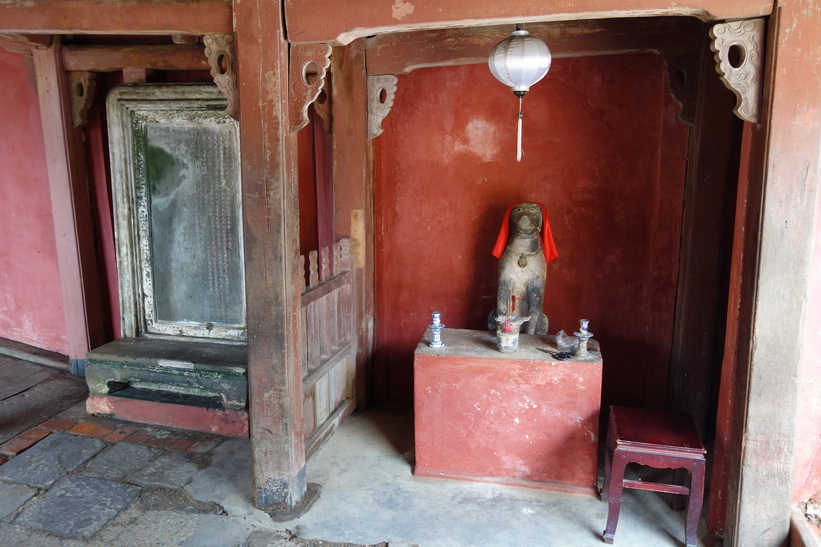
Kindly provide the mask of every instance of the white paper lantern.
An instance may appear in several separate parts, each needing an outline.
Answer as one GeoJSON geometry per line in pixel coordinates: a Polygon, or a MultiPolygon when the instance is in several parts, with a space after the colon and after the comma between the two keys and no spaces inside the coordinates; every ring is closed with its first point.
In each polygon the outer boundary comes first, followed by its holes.
{"type": "Polygon", "coordinates": [[[546,44],[538,38],[529,35],[529,31],[517,29],[511,33],[511,36],[495,45],[492,49],[488,58],[488,64],[491,72],[496,79],[510,87],[514,94],[519,97],[519,106],[517,136],[517,161],[521,161],[522,121],[523,117],[521,105],[522,98],[529,90],[531,86],[542,79],[547,73],[551,65],[552,57],[546,44]]]}

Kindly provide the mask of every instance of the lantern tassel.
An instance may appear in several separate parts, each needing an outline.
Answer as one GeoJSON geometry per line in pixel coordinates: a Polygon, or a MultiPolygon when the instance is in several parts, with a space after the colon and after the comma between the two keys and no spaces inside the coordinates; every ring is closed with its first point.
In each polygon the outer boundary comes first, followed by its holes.
{"type": "Polygon", "coordinates": [[[522,154],[522,126],[523,122],[522,103],[522,97],[519,97],[519,108],[517,126],[517,162],[521,162],[522,154]]]}

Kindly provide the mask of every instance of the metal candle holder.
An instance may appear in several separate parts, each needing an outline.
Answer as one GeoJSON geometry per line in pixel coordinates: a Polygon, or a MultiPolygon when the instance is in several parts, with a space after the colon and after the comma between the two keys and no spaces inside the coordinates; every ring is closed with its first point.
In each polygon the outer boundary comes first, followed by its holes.
{"type": "Polygon", "coordinates": [[[589,320],[585,319],[580,319],[580,330],[573,334],[579,339],[579,347],[576,353],[576,357],[586,357],[589,353],[587,347],[589,339],[594,336],[588,329],[589,320]]]}
{"type": "Polygon", "coordinates": [[[429,344],[430,347],[437,348],[444,347],[445,345],[441,338],[441,332],[445,327],[445,325],[441,323],[440,316],[440,312],[432,312],[432,323],[428,327],[431,331],[433,335],[433,339],[429,344]]]}

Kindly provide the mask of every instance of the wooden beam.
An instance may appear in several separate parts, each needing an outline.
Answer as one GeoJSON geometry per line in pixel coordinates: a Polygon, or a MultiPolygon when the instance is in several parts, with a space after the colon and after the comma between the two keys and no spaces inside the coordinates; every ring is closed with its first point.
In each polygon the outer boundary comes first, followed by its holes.
{"type": "Polygon", "coordinates": [[[821,178],[821,136],[817,121],[821,119],[821,72],[807,69],[821,54],[821,24],[815,0],[782,1],[770,24],[762,126],[751,133],[749,185],[762,187],[760,229],[747,235],[758,239],[757,255],[746,257],[755,263],[752,277],[744,279],[753,298],[741,302],[741,327],[749,332],[744,346],[740,348],[733,420],[735,463],[728,494],[727,539],[731,545],[782,545],[788,540],[797,423],[800,370],[807,339],[805,323],[813,244],[818,232],[816,216],[821,178]]]}
{"type": "Polygon", "coordinates": [[[695,17],[704,21],[766,16],[772,12],[773,0],[683,0],[677,3],[666,0],[627,0],[616,3],[611,0],[583,0],[547,3],[542,0],[518,0],[503,2],[496,0],[443,0],[424,2],[409,0],[347,0],[344,9],[339,9],[339,0],[285,0],[286,18],[288,22],[288,39],[292,42],[327,42],[342,46],[359,37],[396,32],[441,28],[469,27],[549,21],[681,15],[695,17]]]}
{"type": "Polygon", "coordinates": [[[62,34],[193,34],[198,35],[228,33],[233,32],[231,0],[139,0],[107,0],[103,2],[96,0],[27,0],[29,1],[0,1],[0,33],[62,34]]]}
{"type": "Polygon", "coordinates": [[[244,0],[236,3],[236,13],[239,66],[240,130],[248,336],[249,405],[256,505],[263,510],[289,512],[304,502],[307,491],[303,432],[300,323],[302,262],[298,250],[298,193],[296,157],[297,139],[288,129],[288,45],[285,40],[280,1],[271,0],[244,0]]]}
{"type": "MultiPolygon", "coordinates": [[[[619,19],[534,23],[524,26],[528,31],[546,42],[554,58],[646,51],[656,51],[669,55],[700,53],[706,32],[704,24],[694,18],[668,17],[667,18],[619,19]]],[[[443,66],[486,62],[492,46],[509,35],[513,25],[443,29],[379,35],[366,39],[367,68],[369,75],[382,74],[403,74],[420,67],[443,66]]]]}
{"type": "Polygon", "coordinates": [[[88,183],[82,132],[73,127],[69,86],[66,73],[61,64],[60,41],[48,49],[34,49],[33,54],[50,191],[59,270],[68,343],[68,354],[74,374],[83,375],[87,351],[105,342],[101,290],[92,222],[93,217],[88,183]]]}
{"type": "Polygon", "coordinates": [[[63,48],[63,63],[67,71],[79,71],[110,72],[120,70],[124,68],[137,68],[161,70],[209,70],[209,64],[204,52],[204,45],[150,45],[128,46],[67,46],[63,48]]]}

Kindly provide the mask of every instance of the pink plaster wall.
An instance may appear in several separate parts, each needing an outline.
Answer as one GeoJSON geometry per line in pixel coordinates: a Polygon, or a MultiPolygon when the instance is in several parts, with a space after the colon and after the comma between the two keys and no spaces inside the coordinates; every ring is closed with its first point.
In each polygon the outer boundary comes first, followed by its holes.
{"type": "MultiPolygon", "coordinates": [[[[800,390],[798,408],[797,441],[793,482],[793,500],[797,502],[812,498],[821,499],[821,223],[817,223],[811,273],[810,290],[808,296],[803,361],[800,371],[800,390]]],[[[821,199],[817,205],[816,218],[821,220],[821,199]]]]}
{"type": "Polygon", "coordinates": [[[0,102],[3,106],[0,110],[0,210],[0,256],[0,336],[41,348],[66,354],[67,343],[55,243],[38,101],[29,58],[0,49],[0,102]]]}
{"type": "Polygon", "coordinates": [[[516,100],[510,90],[495,80],[485,65],[422,69],[400,76],[393,109],[383,122],[384,133],[375,140],[376,353],[375,366],[377,393],[388,398],[411,399],[413,351],[435,309],[442,312],[447,327],[485,329],[488,314],[495,305],[498,261],[490,254],[507,203],[536,200],[547,207],[560,257],[548,266],[545,311],[550,320],[549,332],[577,330],[579,318],[588,318],[604,352],[604,402],[662,407],[666,402],[668,365],[671,351],[688,129],[674,118],[679,110],[666,87],[663,58],[652,53],[554,60],[550,73],[524,98],[524,159],[515,162],[516,100]]]}

